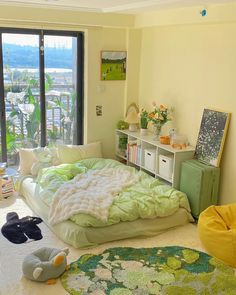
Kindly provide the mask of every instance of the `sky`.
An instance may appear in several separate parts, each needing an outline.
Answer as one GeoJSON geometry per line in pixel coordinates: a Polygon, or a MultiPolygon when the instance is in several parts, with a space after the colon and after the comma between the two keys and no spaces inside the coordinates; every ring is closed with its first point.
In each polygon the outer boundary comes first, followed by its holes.
{"type": "MultiPolygon", "coordinates": [[[[4,33],[2,36],[3,43],[20,45],[25,46],[23,45],[38,46],[39,42],[39,38],[37,35],[19,34],[11,34],[4,33]]],[[[55,47],[72,48],[72,41],[73,37],[55,36],[45,36],[45,40],[44,40],[46,48],[47,47],[55,47]]]]}

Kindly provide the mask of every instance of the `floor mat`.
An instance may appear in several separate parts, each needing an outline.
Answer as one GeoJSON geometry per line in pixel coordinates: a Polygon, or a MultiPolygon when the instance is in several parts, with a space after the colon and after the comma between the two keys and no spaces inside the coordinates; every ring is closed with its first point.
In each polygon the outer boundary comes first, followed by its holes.
{"type": "Polygon", "coordinates": [[[209,295],[226,294],[235,294],[236,286],[236,278],[234,275],[234,269],[225,265],[218,260],[202,252],[188,248],[173,246],[168,247],[142,248],[119,247],[107,249],[101,255],[86,254],[82,256],[76,261],[70,264],[70,268],[61,278],[62,285],[71,295],[84,295],[88,294],[99,295],[103,295],[107,294],[114,295],[146,295],[150,294],[177,295],[190,295],[205,294],[209,295]]]}

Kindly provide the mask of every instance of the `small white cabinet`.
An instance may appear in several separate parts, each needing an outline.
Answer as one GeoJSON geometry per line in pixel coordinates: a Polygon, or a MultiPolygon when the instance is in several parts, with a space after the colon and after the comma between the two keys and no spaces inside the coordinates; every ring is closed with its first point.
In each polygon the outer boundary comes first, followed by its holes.
{"type": "Polygon", "coordinates": [[[165,181],[172,185],[173,188],[179,189],[180,173],[181,165],[182,161],[188,160],[193,158],[195,149],[194,147],[189,146],[182,150],[172,148],[170,145],[165,145],[154,139],[154,134],[142,135],[141,136],[140,131],[134,132],[127,130],[116,130],[116,155],[119,159],[123,159],[127,165],[134,165],[138,168],[148,172],[155,177],[165,181]]]}

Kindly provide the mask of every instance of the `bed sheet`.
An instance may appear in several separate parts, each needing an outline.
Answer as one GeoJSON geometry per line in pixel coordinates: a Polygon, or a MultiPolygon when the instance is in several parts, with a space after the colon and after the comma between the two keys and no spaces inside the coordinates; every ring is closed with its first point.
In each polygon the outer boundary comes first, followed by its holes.
{"type": "MultiPolygon", "coordinates": [[[[138,170],[133,167],[128,166],[111,159],[91,158],[85,159],[73,164],[64,164],[59,166],[43,169],[38,178],[38,185],[44,189],[40,193],[41,199],[45,204],[54,208],[56,212],[69,219],[81,226],[86,227],[90,226],[95,227],[102,227],[115,224],[126,221],[133,221],[137,219],[152,219],[158,217],[165,217],[174,214],[180,207],[190,212],[190,206],[186,194],[175,189],[168,185],[164,184],[159,180],[152,177],[143,171],[138,170]],[[132,177],[139,180],[124,188],[115,196],[109,209],[108,218],[102,219],[95,215],[95,214],[77,211],[75,210],[76,204],[71,201],[77,202],[78,198],[68,198],[68,193],[71,191],[74,197],[75,192],[73,179],[77,179],[78,176],[88,180],[89,174],[94,172],[109,171],[119,172],[122,175],[128,174],[132,178],[132,177]],[[57,199],[58,188],[66,186],[66,196],[63,188],[63,194],[60,195],[61,199],[57,199]]],[[[94,197],[96,197],[96,192],[100,196],[101,190],[94,187],[94,197]]],[[[93,200],[86,199],[90,206],[93,200]]],[[[87,191],[82,188],[82,192],[85,196],[87,191]]],[[[87,188],[83,180],[82,186],[87,188]]],[[[113,188],[118,184],[115,181],[113,188]]]]}
{"type": "Polygon", "coordinates": [[[96,228],[92,227],[84,227],[77,224],[70,220],[64,221],[53,226],[49,224],[48,220],[49,208],[41,199],[39,195],[41,188],[37,186],[35,180],[31,177],[25,177],[22,179],[19,193],[24,197],[29,205],[36,214],[38,214],[49,227],[58,237],[68,244],[76,248],[86,248],[107,242],[129,238],[153,236],[175,227],[186,224],[193,221],[191,214],[186,209],[182,208],[178,209],[175,213],[170,216],[150,219],[139,219],[132,221],[125,221],[113,225],[96,228]]]}

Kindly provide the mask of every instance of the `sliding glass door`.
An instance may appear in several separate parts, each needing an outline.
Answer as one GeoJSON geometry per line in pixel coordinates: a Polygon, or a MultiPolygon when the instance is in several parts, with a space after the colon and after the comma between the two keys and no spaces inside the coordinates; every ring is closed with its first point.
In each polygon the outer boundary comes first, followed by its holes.
{"type": "Polygon", "coordinates": [[[6,127],[6,135],[7,157],[9,161],[9,164],[16,164],[17,160],[17,152],[20,147],[36,147],[40,145],[40,111],[39,88],[39,52],[38,45],[39,39],[37,35],[29,34],[16,34],[2,33],[2,47],[3,57],[2,62],[3,72],[4,92],[6,127]]]}
{"type": "Polygon", "coordinates": [[[0,111],[1,119],[0,134],[1,138],[0,153],[2,161],[7,161],[9,165],[17,165],[18,159],[18,152],[21,147],[26,147],[28,148],[62,143],[71,144],[78,144],[82,143],[83,133],[83,37],[82,33],[63,32],[53,31],[38,31],[26,30],[22,31],[14,29],[2,29],[0,33],[0,111]]]}
{"type": "Polygon", "coordinates": [[[75,103],[77,82],[76,78],[77,60],[77,48],[76,44],[77,42],[75,37],[61,36],[49,35],[45,35],[44,38],[45,73],[46,104],[47,142],[52,142],[56,141],[71,144],[73,143],[73,136],[76,132],[76,128],[75,103]]]}

